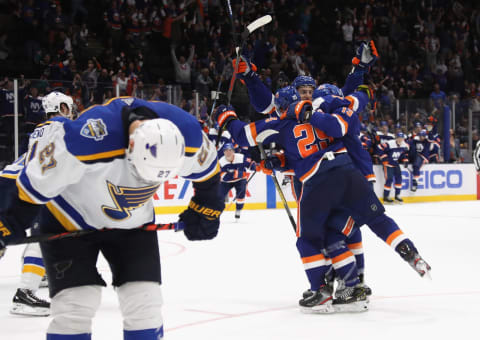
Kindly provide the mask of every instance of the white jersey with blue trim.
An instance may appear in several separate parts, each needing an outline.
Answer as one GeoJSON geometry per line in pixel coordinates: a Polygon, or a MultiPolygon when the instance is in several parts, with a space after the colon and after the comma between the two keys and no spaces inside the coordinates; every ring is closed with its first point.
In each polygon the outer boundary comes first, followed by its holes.
{"type": "Polygon", "coordinates": [[[161,184],[146,182],[136,176],[125,156],[129,137],[121,115],[122,107],[127,105],[131,107],[146,106],[162,118],[170,120],[178,127],[184,138],[186,159],[178,175],[194,181],[205,181],[219,172],[216,149],[193,116],[177,107],[162,102],[151,102],[128,97],[115,98],[103,105],[89,108],[75,121],[53,119],[39,126],[31,136],[25,167],[18,176],[17,185],[21,199],[36,204],[46,204],[48,209],[67,230],[114,228],[130,229],[154,221],[154,214],[152,197],[161,184]]]}

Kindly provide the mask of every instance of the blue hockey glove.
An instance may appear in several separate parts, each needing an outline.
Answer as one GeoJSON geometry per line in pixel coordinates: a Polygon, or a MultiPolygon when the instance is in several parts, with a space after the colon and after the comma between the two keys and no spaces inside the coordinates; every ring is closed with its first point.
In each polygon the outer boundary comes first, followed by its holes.
{"type": "Polygon", "coordinates": [[[299,101],[295,103],[290,104],[286,112],[282,115],[282,119],[286,118],[290,119],[294,119],[301,123],[308,122],[313,114],[312,102],[307,100],[302,100],[304,101],[299,101]]]}
{"type": "Polygon", "coordinates": [[[285,155],[282,153],[276,153],[270,156],[269,156],[264,160],[262,160],[259,166],[259,169],[264,173],[268,175],[272,175],[273,174],[273,170],[278,170],[280,171],[285,169],[285,155]]]}
{"type": "Polygon", "coordinates": [[[363,42],[359,47],[356,52],[355,56],[352,60],[352,64],[356,67],[367,70],[372,66],[373,66],[376,61],[379,57],[376,47],[372,39],[367,43],[363,42]]]}
{"type": "MultiPolygon", "coordinates": [[[[240,79],[250,78],[256,76],[256,74],[257,68],[255,64],[251,63],[249,59],[246,57],[242,55],[240,58],[237,70],[236,71],[236,76],[240,79]]],[[[232,62],[234,68],[235,68],[236,62],[236,57],[232,62]]]]}
{"type": "Polygon", "coordinates": [[[230,105],[220,105],[215,111],[212,115],[211,119],[212,119],[213,122],[218,124],[218,127],[219,131],[224,129],[230,121],[238,119],[237,114],[236,116],[235,109],[230,105]]]}

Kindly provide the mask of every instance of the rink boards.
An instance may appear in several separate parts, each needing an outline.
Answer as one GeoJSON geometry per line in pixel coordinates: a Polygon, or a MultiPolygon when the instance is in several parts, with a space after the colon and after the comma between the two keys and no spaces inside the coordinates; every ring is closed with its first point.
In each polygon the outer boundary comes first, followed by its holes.
{"type": "MultiPolygon", "coordinates": [[[[411,168],[407,169],[401,166],[402,174],[402,190],[401,195],[406,203],[418,202],[476,200],[480,195],[480,190],[477,184],[477,176],[473,164],[428,164],[422,168],[421,175],[418,181],[418,188],[416,192],[410,192],[412,179],[411,168]]],[[[155,213],[160,214],[178,213],[184,210],[193,193],[192,182],[177,178],[166,182],[159,189],[154,197],[155,213]]],[[[282,203],[277,193],[272,179],[262,173],[256,173],[248,184],[246,201],[244,209],[283,208],[282,203]]],[[[373,167],[377,178],[374,188],[378,197],[383,197],[384,181],[383,166],[377,165],[373,167]]],[[[286,183],[282,185],[283,181],[283,175],[277,172],[277,177],[290,207],[296,207],[296,203],[293,197],[290,184],[286,183]]],[[[235,204],[226,204],[228,210],[235,210],[235,204]]],[[[233,200],[235,193],[231,190],[229,202],[233,200]]],[[[391,197],[395,188],[392,184],[391,197]]]]}

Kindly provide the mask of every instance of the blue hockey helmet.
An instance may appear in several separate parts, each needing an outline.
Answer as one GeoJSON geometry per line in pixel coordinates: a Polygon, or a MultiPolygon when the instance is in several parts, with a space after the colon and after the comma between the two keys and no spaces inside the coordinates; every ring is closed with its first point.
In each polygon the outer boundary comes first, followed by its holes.
{"type": "Polygon", "coordinates": [[[296,89],[297,89],[302,86],[310,86],[314,88],[316,87],[316,83],[314,79],[312,77],[308,76],[297,76],[292,83],[292,86],[296,89]]]}
{"type": "Polygon", "coordinates": [[[225,143],[223,147],[223,150],[231,149],[234,150],[235,148],[233,144],[231,143],[225,143]]]}
{"type": "Polygon", "coordinates": [[[423,129],[419,132],[419,136],[422,137],[427,137],[427,131],[424,129],[423,129]]]}
{"type": "Polygon", "coordinates": [[[342,97],[344,97],[342,90],[340,89],[336,86],[332,84],[324,83],[326,84],[322,84],[315,89],[313,93],[313,99],[315,99],[319,97],[324,97],[330,95],[334,95],[342,97]]]}
{"type": "Polygon", "coordinates": [[[380,124],[380,126],[388,126],[388,122],[386,121],[381,121],[380,124]]]}
{"type": "Polygon", "coordinates": [[[299,100],[300,96],[294,86],[287,86],[278,90],[275,95],[274,102],[276,109],[276,111],[280,114],[286,110],[290,104],[299,100]]]}
{"type": "Polygon", "coordinates": [[[401,138],[405,139],[406,137],[404,133],[403,132],[399,132],[396,134],[396,138],[401,138]]]}

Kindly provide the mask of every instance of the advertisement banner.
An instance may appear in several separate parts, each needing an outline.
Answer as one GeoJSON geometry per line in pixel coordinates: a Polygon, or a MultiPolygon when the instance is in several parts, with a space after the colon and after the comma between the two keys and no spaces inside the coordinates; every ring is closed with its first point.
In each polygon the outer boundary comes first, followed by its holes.
{"type": "MultiPolygon", "coordinates": [[[[412,181],[411,166],[407,169],[402,166],[402,190],[400,195],[406,203],[411,202],[451,201],[456,200],[477,200],[477,177],[473,164],[428,164],[422,168],[416,192],[410,191],[412,181]]],[[[193,194],[192,182],[177,178],[166,182],[162,185],[154,196],[155,214],[168,214],[179,213],[184,210],[193,194]]],[[[283,208],[283,204],[277,192],[272,178],[262,173],[256,173],[248,185],[244,209],[283,208]]],[[[291,208],[295,208],[296,204],[292,190],[292,184],[289,177],[277,172],[276,176],[288,203],[291,208]]],[[[374,189],[378,197],[383,198],[384,177],[383,167],[375,164],[374,169],[377,179],[374,189]]],[[[229,210],[235,210],[235,204],[229,204],[236,194],[233,189],[229,194],[229,199],[226,205],[229,210]]],[[[394,188],[392,184],[391,198],[394,194],[394,188]]]]}
{"type": "MultiPolygon", "coordinates": [[[[158,214],[169,214],[180,213],[185,209],[193,195],[193,187],[191,181],[182,179],[177,177],[162,184],[153,198],[154,199],[155,213],[158,214]]],[[[258,173],[252,178],[247,187],[246,200],[244,209],[266,209],[266,176],[262,173],[258,173]]],[[[229,194],[229,202],[231,202],[235,195],[235,191],[233,188],[229,194]]],[[[235,210],[235,204],[231,204],[228,210],[235,210]]],[[[227,207],[230,203],[226,203],[227,207]]]]}

